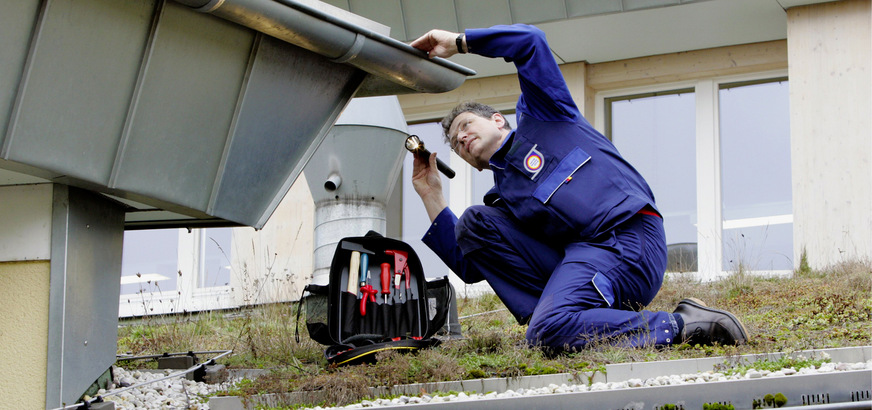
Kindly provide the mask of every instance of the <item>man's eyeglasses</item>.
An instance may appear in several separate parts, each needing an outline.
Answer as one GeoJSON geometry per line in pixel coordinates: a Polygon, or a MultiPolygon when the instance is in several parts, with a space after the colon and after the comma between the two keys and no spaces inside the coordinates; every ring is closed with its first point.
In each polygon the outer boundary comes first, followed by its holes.
{"type": "MultiPolygon", "coordinates": [[[[455,135],[450,138],[449,141],[451,151],[459,154],[459,147],[461,143],[458,137],[455,135]]],[[[459,127],[458,133],[461,131],[466,131],[469,124],[472,120],[470,119],[465,119],[459,127]]]]}
{"type": "Polygon", "coordinates": [[[457,137],[452,137],[449,141],[451,151],[455,153],[458,153],[460,142],[457,137]]]}

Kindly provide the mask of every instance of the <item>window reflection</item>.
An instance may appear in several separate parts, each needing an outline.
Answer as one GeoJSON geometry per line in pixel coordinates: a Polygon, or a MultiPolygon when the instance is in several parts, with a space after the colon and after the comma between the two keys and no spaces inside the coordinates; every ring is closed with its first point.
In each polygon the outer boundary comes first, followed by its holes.
{"type": "Polygon", "coordinates": [[[788,81],[746,85],[738,84],[722,86],[719,92],[721,163],[723,270],[788,270],[793,268],[792,213],[792,200],[788,95],[788,81]]]}
{"type": "Polygon", "coordinates": [[[653,191],[657,205],[664,218],[667,241],[670,251],[669,271],[696,271],[697,215],[695,118],[695,95],[691,92],[660,94],[610,100],[611,118],[611,139],[626,160],[630,162],[644,177],[653,191]]]}
{"type": "Polygon", "coordinates": [[[205,228],[189,232],[183,229],[134,230],[125,232],[122,260],[121,295],[142,294],[153,296],[162,294],[175,295],[186,286],[190,287],[192,283],[201,288],[229,286],[232,255],[232,228],[205,228]],[[192,272],[190,261],[197,261],[192,272]],[[181,261],[179,255],[186,255],[181,261]],[[184,275],[194,275],[190,279],[184,275]]]}
{"type": "Polygon", "coordinates": [[[137,294],[141,291],[147,293],[174,291],[177,289],[178,271],[178,251],[180,229],[159,229],[155,230],[142,230],[126,231],[124,235],[122,261],[121,294],[137,294]]]}
{"type": "Polygon", "coordinates": [[[230,276],[232,256],[232,228],[208,228],[201,230],[200,237],[202,244],[201,263],[199,287],[208,287],[227,286],[230,280],[230,276]]]}

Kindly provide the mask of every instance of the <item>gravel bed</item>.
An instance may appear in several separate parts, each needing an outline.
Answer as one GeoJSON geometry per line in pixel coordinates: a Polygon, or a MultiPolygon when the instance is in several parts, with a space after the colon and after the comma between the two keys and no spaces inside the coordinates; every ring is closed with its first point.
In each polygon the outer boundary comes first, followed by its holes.
{"type": "MultiPolygon", "coordinates": [[[[825,373],[840,371],[863,370],[872,370],[872,359],[866,362],[850,363],[824,363],[820,367],[790,368],[774,371],[750,369],[743,374],[729,375],[712,371],[690,374],[662,376],[645,379],[631,379],[619,382],[595,383],[589,386],[584,384],[560,385],[552,384],[546,387],[526,389],[510,390],[500,393],[493,392],[480,394],[463,392],[447,395],[401,396],[397,398],[369,400],[343,407],[330,407],[330,409],[344,408],[348,409],[395,406],[458,401],[519,397],[551,394],[609,390],[714,382],[797,375],[825,373]]],[[[104,400],[114,401],[117,409],[189,409],[205,410],[209,408],[207,395],[232,387],[235,381],[230,381],[218,384],[210,384],[188,380],[183,375],[159,381],[114,394],[101,389],[98,393],[104,400]]],[[[131,370],[115,367],[114,372],[116,389],[134,385],[165,377],[174,371],[154,372],[131,370]]],[[[317,410],[326,410],[322,407],[313,407],[317,410]]]]}
{"type": "MultiPolygon", "coordinates": [[[[817,368],[813,366],[799,369],[788,368],[777,371],[760,370],[750,369],[743,374],[727,375],[717,372],[711,371],[699,373],[663,376],[645,379],[631,379],[619,382],[595,383],[589,386],[581,384],[561,385],[552,384],[546,387],[528,389],[510,390],[500,393],[493,392],[482,394],[460,392],[456,394],[443,395],[402,396],[392,399],[378,399],[370,401],[366,400],[359,403],[343,407],[329,407],[329,409],[343,408],[350,409],[395,406],[456,401],[481,400],[543,395],[550,394],[613,390],[632,388],[664,386],[740,380],[787,376],[826,373],[840,371],[863,370],[872,369],[872,360],[866,362],[852,363],[825,363],[817,368]]],[[[314,410],[326,410],[321,407],[315,407],[314,410]]]]}
{"type": "MultiPolygon", "coordinates": [[[[211,384],[187,380],[184,375],[181,375],[141,386],[115,394],[101,389],[98,393],[104,400],[115,402],[116,409],[184,409],[205,410],[209,409],[207,396],[221,390],[225,390],[233,386],[233,381],[216,384],[211,384]]],[[[175,370],[167,370],[160,372],[154,372],[134,370],[128,370],[118,367],[113,367],[115,390],[162,378],[179,371],[175,370]]]]}

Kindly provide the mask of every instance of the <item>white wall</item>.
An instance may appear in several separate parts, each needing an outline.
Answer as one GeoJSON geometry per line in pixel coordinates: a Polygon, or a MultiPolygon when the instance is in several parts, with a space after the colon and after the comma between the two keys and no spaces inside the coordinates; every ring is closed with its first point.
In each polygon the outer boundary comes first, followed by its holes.
{"type": "Polygon", "coordinates": [[[238,305],[246,305],[294,300],[299,299],[303,287],[312,281],[313,261],[314,204],[305,179],[305,175],[301,174],[262,230],[256,231],[252,228],[235,228],[233,236],[233,259],[230,285],[234,302],[238,305]]]}

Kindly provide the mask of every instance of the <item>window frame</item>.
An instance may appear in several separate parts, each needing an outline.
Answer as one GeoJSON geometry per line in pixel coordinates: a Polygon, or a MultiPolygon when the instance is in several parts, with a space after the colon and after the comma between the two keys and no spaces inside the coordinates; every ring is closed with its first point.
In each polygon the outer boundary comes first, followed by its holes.
{"type": "Polygon", "coordinates": [[[189,231],[184,229],[167,229],[167,231],[175,231],[178,236],[177,259],[177,271],[183,272],[177,279],[175,289],[162,289],[158,292],[149,291],[121,294],[119,298],[119,317],[130,317],[150,315],[169,314],[231,308],[238,306],[232,296],[232,287],[233,275],[231,270],[230,284],[221,286],[207,287],[200,286],[204,278],[203,265],[203,250],[205,242],[208,238],[205,230],[210,228],[196,228],[189,231]]]}

